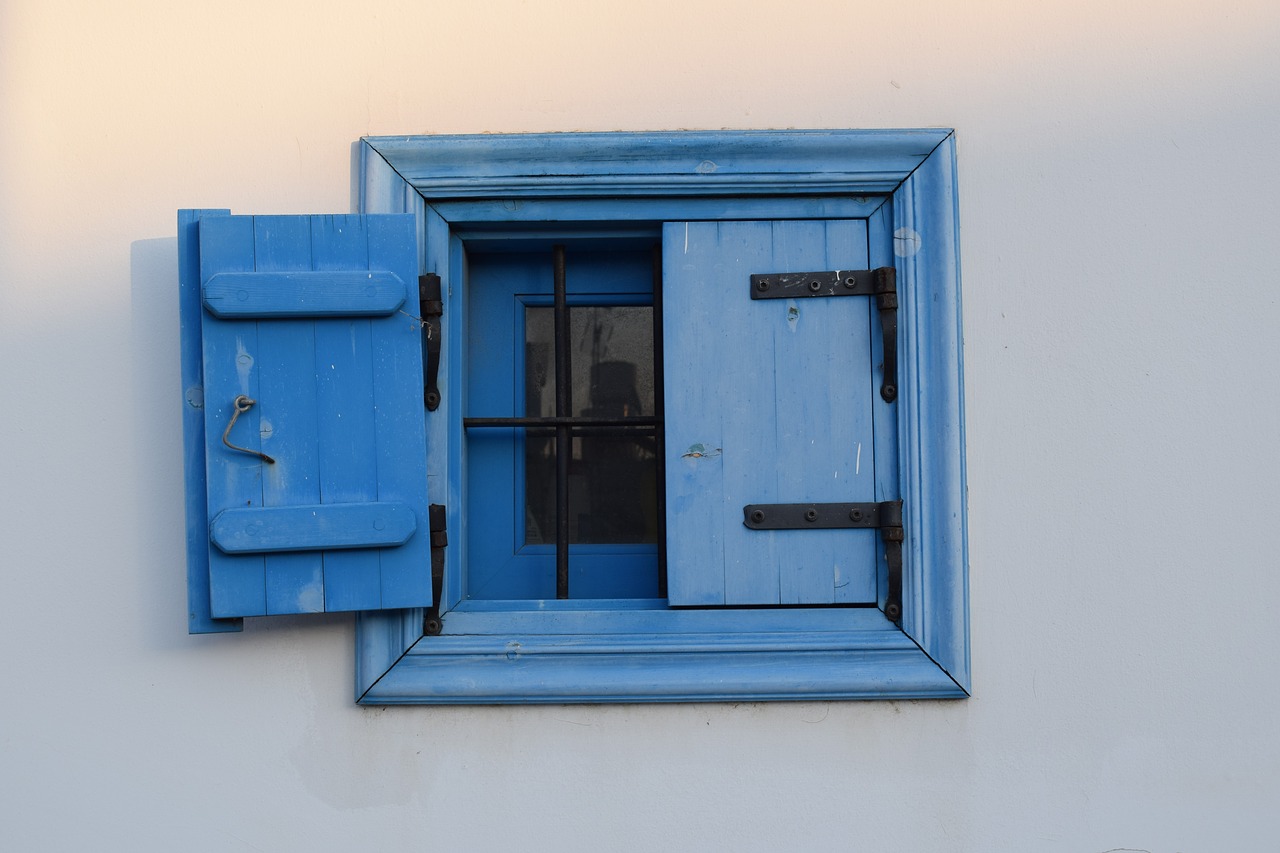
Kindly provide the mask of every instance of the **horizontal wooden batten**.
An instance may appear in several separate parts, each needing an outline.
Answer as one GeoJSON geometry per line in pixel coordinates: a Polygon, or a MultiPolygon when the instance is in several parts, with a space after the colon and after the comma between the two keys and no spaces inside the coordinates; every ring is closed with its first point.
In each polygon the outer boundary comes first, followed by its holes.
{"type": "Polygon", "coordinates": [[[203,286],[203,304],[215,316],[221,318],[273,318],[294,317],[389,316],[404,304],[407,292],[404,280],[388,271],[352,270],[348,271],[232,272],[214,274],[203,286]]]}
{"type": "Polygon", "coordinates": [[[222,551],[230,554],[391,547],[405,543],[415,533],[417,522],[412,508],[401,502],[374,502],[376,503],[312,505],[265,508],[243,508],[224,510],[213,519],[210,531],[211,541],[222,551]]]}

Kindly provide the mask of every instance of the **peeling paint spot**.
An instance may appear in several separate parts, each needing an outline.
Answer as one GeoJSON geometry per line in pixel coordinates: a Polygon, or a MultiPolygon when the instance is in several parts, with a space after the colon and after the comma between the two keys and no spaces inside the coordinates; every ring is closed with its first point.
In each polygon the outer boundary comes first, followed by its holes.
{"type": "Polygon", "coordinates": [[[722,449],[718,447],[713,449],[708,449],[703,443],[695,443],[689,447],[688,451],[682,454],[682,458],[690,458],[694,459],[703,458],[712,458],[720,456],[722,449]]]}
{"type": "Polygon", "coordinates": [[[911,257],[920,250],[922,242],[921,234],[912,229],[904,227],[894,230],[894,254],[899,257],[911,257]]]}
{"type": "Polygon", "coordinates": [[[699,174],[710,174],[715,172],[718,168],[717,164],[709,160],[703,160],[696,168],[696,172],[699,174]]]}
{"type": "Polygon", "coordinates": [[[786,317],[789,328],[792,333],[795,333],[800,313],[797,305],[794,299],[789,299],[787,313],[786,317]]]}

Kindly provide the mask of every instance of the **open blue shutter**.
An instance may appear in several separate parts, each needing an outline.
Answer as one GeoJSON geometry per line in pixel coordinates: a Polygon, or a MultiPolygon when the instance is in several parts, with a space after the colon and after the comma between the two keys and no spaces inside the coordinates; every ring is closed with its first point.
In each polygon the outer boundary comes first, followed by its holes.
{"type": "Polygon", "coordinates": [[[750,299],[750,275],[868,268],[867,230],[864,220],[667,223],[663,239],[663,326],[666,441],[668,592],[672,606],[876,603],[880,536],[875,529],[751,530],[744,526],[743,507],[761,503],[869,502],[888,499],[887,488],[877,482],[877,457],[894,452],[892,408],[879,398],[879,330],[874,298],[750,299]]]}
{"type": "Polygon", "coordinates": [[[415,607],[431,604],[430,562],[420,324],[416,319],[416,245],[413,216],[204,216],[198,225],[210,615],[215,619],[257,615],[415,607]]]}

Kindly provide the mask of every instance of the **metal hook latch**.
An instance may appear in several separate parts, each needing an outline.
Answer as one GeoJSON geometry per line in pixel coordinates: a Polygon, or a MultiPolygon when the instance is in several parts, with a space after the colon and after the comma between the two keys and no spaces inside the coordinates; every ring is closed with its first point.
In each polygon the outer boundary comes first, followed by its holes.
{"type": "Polygon", "coordinates": [[[259,451],[235,445],[229,441],[229,435],[239,416],[254,406],[256,401],[245,395],[238,395],[234,401],[234,411],[228,424],[222,436],[222,442],[230,449],[252,455],[261,458],[266,464],[274,464],[275,460],[268,455],[259,451]]]}

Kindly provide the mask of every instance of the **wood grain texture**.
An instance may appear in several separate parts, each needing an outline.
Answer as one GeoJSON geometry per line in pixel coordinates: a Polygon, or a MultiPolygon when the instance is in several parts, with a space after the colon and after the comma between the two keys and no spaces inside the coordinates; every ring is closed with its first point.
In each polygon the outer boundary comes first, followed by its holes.
{"type": "Polygon", "coordinates": [[[407,292],[404,281],[392,273],[380,270],[352,271],[324,271],[225,273],[213,276],[204,286],[203,296],[206,309],[219,318],[266,318],[344,316],[387,316],[404,304],[407,292]]]}
{"type": "Polygon", "coordinates": [[[642,195],[652,197],[774,194],[779,195],[891,192],[949,133],[942,129],[877,131],[826,130],[539,134],[371,137],[364,140],[394,167],[397,173],[429,201],[435,198],[549,198],[642,195]]]}
{"type": "MultiPolygon", "coordinates": [[[[446,324],[459,319],[465,263],[460,233],[470,221],[536,221],[591,220],[594,211],[611,210],[618,220],[691,218],[668,207],[690,191],[699,195],[690,210],[745,219],[826,218],[837,215],[803,202],[787,205],[813,187],[869,201],[853,215],[868,217],[870,266],[897,265],[901,289],[908,264],[893,252],[895,227],[919,228],[942,204],[927,247],[944,257],[910,262],[929,264],[932,296],[955,306],[928,317],[949,327],[941,330],[903,320],[899,355],[904,373],[920,336],[939,333],[942,393],[956,408],[924,407],[917,416],[914,402],[887,405],[873,394],[872,417],[874,431],[899,433],[903,491],[896,495],[888,474],[873,499],[904,498],[911,521],[912,506],[926,494],[939,497],[944,530],[927,566],[908,533],[905,634],[874,608],[739,610],[668,609],[663,601],[635,601],[605,610],[543,604],[523,611],[498,602],[469,603],[456,598],[465,548],[449,547],[444,637],[422,638],[420,611],[360,614],[357,621],[356,697],[366,703],[675,701],[765,699],[962,697],[969,687],[963,509],[963,437],[961,421],[954,143],[950,131],[751,133],[733,163],[689,164],[716,134],[691,134],[685,146],[671,134],[640,134],[601,147],[595,134],[503,141],[500,137],[370,139],[361,144],[359,195],[362,211],[417,212],[427,248],[423,263],[446,277],[446,324]],[[930,438],[929,417],[939,417],[944,440],[920,452],[950,456],[934,464],[914,459],[917,441],[930,438]],[[535,157],[542,146],[559,147],[539,178],[515,155],[535,157]],[[798,155],[777,174],[777,162],[798,155]],[[586,152],[602,155],[584,166],[586,152]],[[479,605],[506,607],[492,613],[479,605]]],[[[465,493],[460,417],[453,416],[444,441],[428,451],[445,476],[452,539],[465,493]]],[[[446,335],[444,369],[454,386],[441,409],[457,399],[463,344],[459,335],[446,335]]],[[[897,455],[877,453],[877,472],[897,471],[897,455]]],[[[871,353],[880,352],[878,323],[870,322],[871,353]]],[[[879,555],[878,597],[883,598],[883,558],[879,555]]]]}
{"type": "Polygon", "coordinates": [[[664,335],[667,415],[668,581],[672,605],[870,603],[876,595],[874,530],[749,530],[742,525],[741,508],[750,503],[868,501],[874,496],[876,475],[871,405],[870,298],[751,301],[748,286],[751,274],[821,269],[866,268],[867,246],[864,220],[669,223],[664,230],[664,335]]]}
{"type": "MultiPolygon", "coordinates": [[[[429,547],[426,519],[425,432],[422,409],[420,323],[399,313],[369,318],[358,305],[355,316],[318,316],[311,311],[241,320],[203,313],[205,386],[213,389],[205,423],[209,511],[226,522],[249,509],[268,514],[274,538],[270,553],[226,553],[215,545],[209,548],[212,613],[238,616],[373,608],[423,606],[430,602],[429,547]],[[360,517],[360,505],[401,502],[408,512],[400,526],[411,533],[400,547],[367,548],[336,520],[360,517]],[[272,455],[275,465],[223,446],[221,439],[235,397],[242,394],[256,401],[234,424],[234,442],[272,455]],[[293,509],[331,506],[308,524],[293,509]]],[[[225,217],[201,235],[205,284],[226,273],[253,273],[279,292],[263,298],[282,304],[305,293],[291,286],[295,281],[368,282],[370,269],[391,273],[403,296],[403,283],[417,274],[412,217],[225,217]]],[[[405,537],[383,533],[383,538],[402,542],[405,537]]],[[[223,524],[215,535],[231,535],[223,524]]]]}
{"type": "Polygon", "coordinates": [[[203,217],[230,215],[227,209],[205,210],[179,210],[177,223],[179,274],[180,364],[182,382],[183,412],[187,584],[188,588],[188,629],[190,634],[235,632],[243,630],[243,619],[214,619],[211,614],[208,550],[207,484],[205,466],[204,394],[202,368],[201,297],[199,235],[198,224],[203,217]]]}
{"type": "Polygon", "coordinates": [[[214,518],[210,528],[211,539],[218,548],[228,554],[375,548],[402,545],[416,531],[417,523],[412,508],[402,502],[387,501],[383,502],[322,504],[224,510],[214,518]]]}

